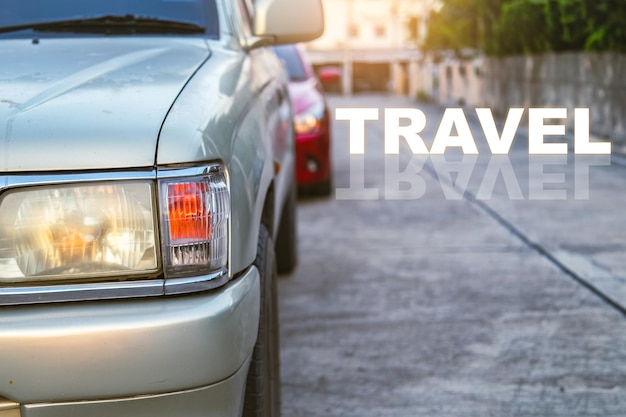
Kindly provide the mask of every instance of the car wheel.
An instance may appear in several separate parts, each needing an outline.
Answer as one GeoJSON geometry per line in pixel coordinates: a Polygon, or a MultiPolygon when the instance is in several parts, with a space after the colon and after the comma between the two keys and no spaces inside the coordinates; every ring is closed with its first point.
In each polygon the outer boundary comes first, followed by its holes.
{"type": "Polygon", "coordinates": [[[267,229],[261,224],[259,233],[258,248],[255,264],[260,273],[261,295],[261,305],[258,334],[247,378],[243,417],[280,417],[280,382],[279,349],[278,315],[276,281],[275,279],[276,273],[273,242],[267,229]]]}
{"type": "Polygon", "coordinates": [[[320,184],[316,186],[315,187],[315,193],[316,195],[326,197],[330,195],[332,191],[332,182],[330,178],[329,179],[320,184]]]}
{"type": "Polygon", "coordinates": [[[281,218],[278,233],[276,244],[277,266],[277,270],[279,274],[284,274],[293,271],[297,263],[297,191],[294,185],[291,190],[284,207],[281,218]]]}

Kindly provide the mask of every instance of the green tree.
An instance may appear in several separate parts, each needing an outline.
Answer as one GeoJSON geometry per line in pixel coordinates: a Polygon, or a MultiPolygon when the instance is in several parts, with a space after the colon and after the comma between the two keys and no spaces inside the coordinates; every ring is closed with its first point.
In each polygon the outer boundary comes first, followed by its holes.
{"type": "Polygon", "coordinates": [[[486,40],[499,14],[500,6],[503,0],[444,0],[443,6],[438,12],[431,12],[429,18],[429,28],[424,46],[425,50],[448,49],[459,50],[463,48],[475,48],[484,49],[486,45],[486,40]]]}
{"type": "Polygon", "coordinates": [[[477,48],[496,55],[569,51],[603,51],[610,50],[626,52],[626,1],[622,0],[443,0],[443,7],[438,11],[431,14],[428,33],[424,47],[426,50],[445,49],[477,48]]]}

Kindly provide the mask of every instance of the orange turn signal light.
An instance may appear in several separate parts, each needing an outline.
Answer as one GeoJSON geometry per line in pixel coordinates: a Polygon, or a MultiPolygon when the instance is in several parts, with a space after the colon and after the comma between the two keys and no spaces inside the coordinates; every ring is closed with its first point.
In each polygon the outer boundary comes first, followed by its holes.
{"type": "Polygon", "coordinates": [[[203,242],[210,240],[211,230],[211,214],[209,201],[210,195],[209,185],[205,182],[188,182],[184,183],[174,183],[168,184],[168,210],[170,242],[175,243],[203,242]]]}

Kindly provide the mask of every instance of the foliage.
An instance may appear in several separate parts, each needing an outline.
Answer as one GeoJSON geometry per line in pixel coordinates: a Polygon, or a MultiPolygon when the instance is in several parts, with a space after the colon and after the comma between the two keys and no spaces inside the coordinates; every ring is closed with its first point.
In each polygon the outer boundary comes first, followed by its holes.
{"type": "Polygon", "coordinates": [[[477,48],[496,55],[569,51],[605,51],[609,50],[626,52],[626,1],[622,0],[442,0],[443,6],[439,11],[431,13],[428,33],[423,47],[427,50],[477,48]]]}
{"type": "Polygon", "coordinates": [[[447,0],[440,12],[432,12],[429,21],[429,29],[424,47],[429,50],[446,49],[452,49],[459,50],[465,47],[476,45],[478,42],[478,36],[476,12],[474,5],[463,0],[447,0]]]}
{"type": "Polygon", "coordinates": [[[433,102],[434,100],[432,96],[423,90],[418,90],[416,94],[416,99],[418,102],[429,103],[433,102]]]}

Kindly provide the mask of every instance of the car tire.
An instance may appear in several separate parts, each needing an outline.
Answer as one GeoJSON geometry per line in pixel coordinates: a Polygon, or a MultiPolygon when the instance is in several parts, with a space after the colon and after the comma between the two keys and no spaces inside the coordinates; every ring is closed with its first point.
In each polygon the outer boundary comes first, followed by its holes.
{"type": "Polygon", "coordinates": [[[243,413],[243,417],[280,417],[280,380],[278,314],[276,280],[276,273],[273,243],[269,232],[262,224],[259,231],[258,248],[255,264],[260,274],[261,296],[261,303],[258,334],[249,369],[247,379],[243,413]]]}
{"type": "Polygon", "coordinates": [[[286,274],[293,271],[297,263],[297,191],[294,185],[290,192],[282,212],[278,233],[275,249],[277,258],[277,272],[280,274],[286,274]]]}
{"type": "Polygon", "coordinates": [[[332,181],[330,178],[325,181],[321,183],[315,187],[315,193],[317,196],[324,197],[331,195],[332,189],[332,181]]]}

